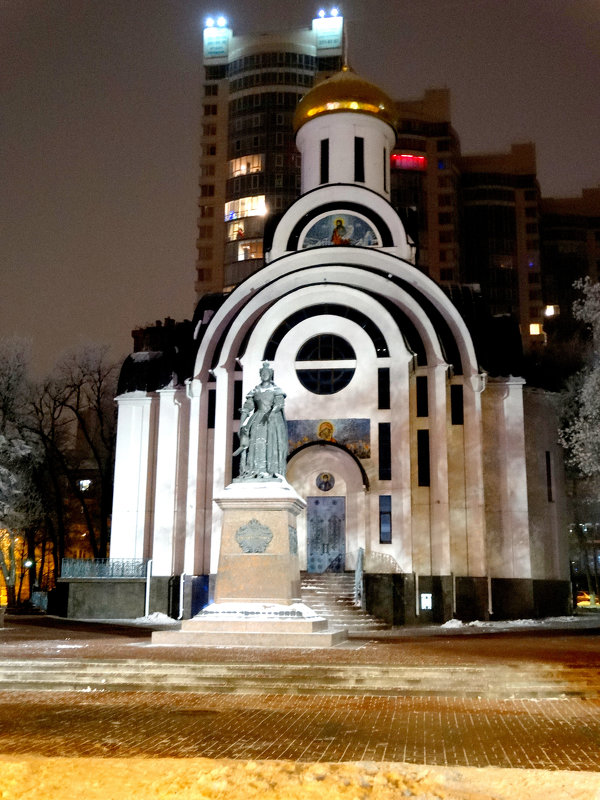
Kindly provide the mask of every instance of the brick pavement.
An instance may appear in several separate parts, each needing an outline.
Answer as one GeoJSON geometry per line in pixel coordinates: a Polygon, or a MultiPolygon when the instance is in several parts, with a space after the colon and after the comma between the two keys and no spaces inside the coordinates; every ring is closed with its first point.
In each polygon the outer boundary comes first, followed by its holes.
{"type": "Polygon", "coordinates": [[[402,761],[416,764],[508,767],[562,770],[600,770],[600,701],[565,699],[534,701],[499,701],[446,698],[322,697],[270,695],[237,695],[176,693],[44,692],[18,693],[0,692],[0,753],[13,756],[32,754],[47,757],[75,755],[82,757],[196,757],[246,759],[285,759],[305,762],[402,761]]]}
{"type": "MultiPolygon", "coordinates": [[[[402,761],[414,764],[591,771],[600,771],[600,700],[575,698],[532,700],[495,700],[474,698],[209,694],[150,692],[18,692],[0,692],[0,752],[8,756],[132,758],[137,757],[285,759],[303,762],[402,761]]],[[[353,642],[347,647],[321,651],[290,651],[243,648],[181,648],[149,646],[150,631],[45,620],[8,620],[8,627],[0,632],[0,656],[19,658],[133,658],[162,661],[181,660],[202,663],[243,663],[364,664],[391,664],[415,666],[518,663],[597,667],[600,683],[600,637],[596,631],[543,631],[475,636],[428,636],[381,642],[353,642]]]]}

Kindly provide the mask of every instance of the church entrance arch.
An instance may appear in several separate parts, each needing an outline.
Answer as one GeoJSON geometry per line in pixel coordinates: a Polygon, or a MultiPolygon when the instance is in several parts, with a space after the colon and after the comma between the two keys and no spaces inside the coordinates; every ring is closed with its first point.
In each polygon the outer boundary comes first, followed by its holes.
{"type": "Polygon", "coordinates": [[[353,456],[345,450],[335,445],[315,444],[296,451],[288,461],[287,478],[299,495],[307,501],[307,507],[298,519],[298,537],[300,570],[316,573],[328,571],[341,572],[355,568],[358,547],[365,547],[367,524],[367,507],[364,475],[353,456]]]}

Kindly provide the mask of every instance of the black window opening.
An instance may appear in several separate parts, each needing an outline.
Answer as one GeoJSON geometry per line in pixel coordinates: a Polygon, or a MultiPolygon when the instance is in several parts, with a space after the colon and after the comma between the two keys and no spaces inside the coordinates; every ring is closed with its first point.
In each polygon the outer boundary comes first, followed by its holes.
{"type": "Polygon", "coordinates": [[[239,420],[241,416],[242,396],[242,380],[235,380],[234,383],[233,406],[233,420],[239,420]]]}
{"type": "Polygon", "coordinates": [[[451,421],[452,425],[464,425],[464,419],[463,389],[462,385],[451,385],[450,388],[451,414],[451,421]]]}
{"type": "Polygon", "coordinates": [[[551,455],[550,451],[545,452],[546,475],[547,497],[548,502],[553,502],[552,475],[552,470],[551,455]]]}
{"type": "Polygon", "coordinates": [[[430,461],[429,434],[429,430],[417,430],[417,460],[418,484],[421,488],[430,486],[430,461]]]}
{"type": "Polygon", "coordinates": [[[391,480],[391,427],[390,423],[379,423],[378,429],[379,439],[379,480],[391,480]]]}
{"type": "Polygon", "coordinates": [[[387,150],[388,149],[384,148],[383,153],[383,184],[384,192],[388,192],[387,183],[387,163],[388,159],[387,154],[387,150]]]}
{"type": "Polygon", "coordinates": [[[216,389],[208,389],[208,400],[207,421],[207,425],[208,429],[214,429],[215,425],[216,401],[216,389]]]}
{"type": "Polygon", "coordinates": [[[389,368],[378,368],[378,409],[390,409],[390,373],[389,368]]]}
{"type": "Polygon", "coordinates": [[[240,438],[238,433],[234,431],[232,439],[232,451],[231,465],[232,469],[231,478],[239,476],[240,468],[240,464],[241,454],[234,455],[240,447],[240,438]]]}
{"type": "MultiPolygon", "coordinates": [[[[337,367],[325,365],[321,367],[313,367],[309,369],[297,368],[296,373],[301,384],[310,392],[320,395],[329,395],[340,391],[346,387],[351,381],[355,371],[354,366],[341,366],[337,367]]],[[[344,339],[334,334],[321,334],[310,339],[302,345],[296,356],[296,362],[309,361],[333,362],[340,361],[356,361],[356,355],[351,345],[344,339]]]]}
{"type": "Polygon", "coordinates": [[[417,417],[428,417],[428,380],[426,376],[418,376],[416,379],[416,411],[417,417]]]}
{"type": "Polygon", "coordinates": [[[323,139],[320,143],[320,147],[321,151],[320,156],[320,184],[329,183],[329,139],[323,139]]]}
{"type": "Polygon", "coordinates": [[[383,495],[379,497],[379,527],[380,543],[384,544],[388,544],[392,542],[392,524],[391,513],[392,499],[390,495],[383,495]]]}
{"type": "Polygon", "coordinates": [[[354,137],[354,161],[355,169],[354,180],[357,182],[365,182],[364,142],[364,137],[354,137]]]}

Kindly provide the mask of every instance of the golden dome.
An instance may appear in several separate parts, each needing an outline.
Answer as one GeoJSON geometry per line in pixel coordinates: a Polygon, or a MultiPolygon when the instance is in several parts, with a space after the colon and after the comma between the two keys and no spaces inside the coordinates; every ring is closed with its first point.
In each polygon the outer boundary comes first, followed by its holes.
{"type": "Polygon", "coordinates": [[[297,107],[293,119],[294,132],[296,133],[302,125],[317,116],[324,114],[342,112],[350,112],[370,114],[381,119],[395,129],[396,119],[394,104],[388,95],[377,86],[361,78],[349,67],[345,66],[342,70],[313,87],[304,97],[297,107]]]}

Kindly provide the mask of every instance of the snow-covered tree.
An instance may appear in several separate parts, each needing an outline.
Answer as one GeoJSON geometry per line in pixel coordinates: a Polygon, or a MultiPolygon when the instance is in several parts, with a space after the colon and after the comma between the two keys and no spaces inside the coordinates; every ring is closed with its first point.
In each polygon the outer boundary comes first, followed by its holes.
{"type": "Polygon", "coordinates": [[[566,448],[568,462],[582,475],[590,477],[600,475],[600,284],[587,278],[574,284],[581,292],[581,298],[576,301],[573,309],[575,317],[590,329],[592,340],[592,346],[588,364],[572,378],[565,394],[560,435],[561,444],[566,448]]]}
{"type": "Polygon", "coordinates": [[[599,593],[598,563],[597,520],[600,482],[600,283],[585,279],[576,282],[575,286],[582,294],[573,307],[574,317],[586,327],[591,335],[591,346],[586,365],[571,378],[563,395],[562,419],[559,439],[566,451],[567,465],[571,472],[572,495],[574,519],[572,533],[577,543],[589,590],[599,593]]]}
{"type": "Polygon", "coordinates": [[[27,552],[27,540],[32,538],[41,518],[41,501],[35,485],[34,474],[40,453],[35,436],[28,431],[26,420],[28,346],[23,340],[9,339],[0,342],[0,569],[6,588],[9,605],[15,605],[17,580],[22,574],[22,555],[27,552]]]}

